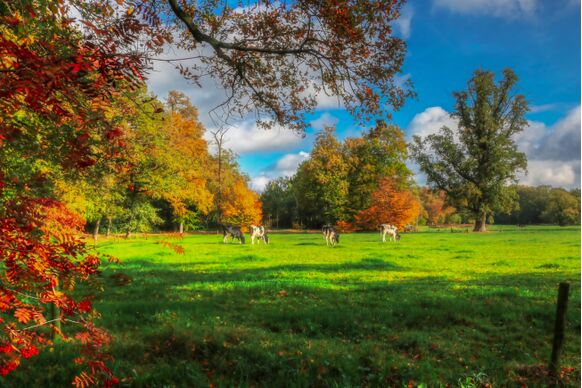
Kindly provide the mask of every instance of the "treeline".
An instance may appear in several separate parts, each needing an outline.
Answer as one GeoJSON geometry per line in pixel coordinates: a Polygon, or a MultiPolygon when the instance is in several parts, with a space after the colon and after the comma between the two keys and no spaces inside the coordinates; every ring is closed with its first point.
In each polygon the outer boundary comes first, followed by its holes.
{"type": "Polygon", "coordinates": [[[378,224],[384,222],[392,222],[401,226],[415,221],[419,214],[421,206],[416,194],[411,172],[406,165],[407,148],[403,133],[399,127],[379,121],[376,125],[357,138],[348,138],[341,142],[336,137],[334,128],[328,127],[318,134],[310,158],[302,163],[292,178],[280,178],[269,182],[261,196],[266,222],[274,227],[314,228],[329,223],[338,225],[345,229],[371,230],[377,228],[378,224]]]}
{"type": "Polygon", "coordinates": [[[495,222],[501,224],[514,224],[523,225],[538,224],[575,225],[580,224],[581,201],[581,192],[579,188],[568,191],[562,188],[554,188],[550,186],[540,186],[536,187],[524,186],[517,186],[518,201],[519,205],[515,210],[504,214],[499,214],[495,216],[495,222]]]}
{"type": "Polygon", "coordinates": [[[63,177],[55,180],[59,198],[88,221],[88,226],[95,237],[99,234],[122,233],[128,236],[132,233],[156,230],[173,231],[183,231],[211,227],[220,223],[247,224],[260,222],[262,217],[261,205],[257,194],[248,188],[249,178],[240,171],[235,154],[227,150],[222,150],[220,159],[209,151],[209,145],[204,138],[205,129],[198,119],[198,111],[182,92],[171,91],[164,102],[148,94],[145,89],[139,89],[118,103],[119,111],[111,111],[112,115],[123,117],[115,134],[118,148],[114,153],[114,157],[94,161],[90,174],[63,177]]]}
{"type": "MultiPolygon", "coordinates": [[[[317,228],[327,223],[334,224],[345,230],[372,230],[382,223],[393,223],[402,227],[407,224],[420,225],[466,224],[476,222],[474,213],[465,208],[455,208],[445,192],[427,187],[418,187],[411,178],[412,174],[406,165],[407,151],[403,133],[398,127],[381,122],[358,138],[347,138],[342,142],[337,139],[333,128],[327,128],[317,135],[313,151],[309,159],[303,162],[294,176],[278,178],[269,182],[261,195],[265,223],[274,228],[317,228]]],[[[516,197],[511,211],[495,213],[489,216],[488,223],[524,225],[529,224],[544,224],[573,225],[580,224],[580,188],[568,191],[563,188],[515,186],[516,197]]]]}

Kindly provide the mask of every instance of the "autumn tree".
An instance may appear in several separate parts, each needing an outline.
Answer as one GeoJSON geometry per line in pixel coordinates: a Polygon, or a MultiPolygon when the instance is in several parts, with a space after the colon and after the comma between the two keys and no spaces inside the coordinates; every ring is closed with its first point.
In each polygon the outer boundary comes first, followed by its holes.
{"type": "Polygon", "coordinates": [[[347,217],[346,208],[348,201],[348,166],[343,156],[341,143],[335,138],[335,127],[327,127],[317,135],[316,139],[310,158],[300,165],[294,179],[294,186],[299,204],[299,211],[302,218],[308,218],[311,225],[320,225],[326,223],[334,223],[339,220],[343,220],[347,217]]]}
{"type": "Polygon", "coordinates": [[[163,31],[167,40],[175,39],[175,43],[198,58],[195,62],[187,63],[175,58],[183,74],[197,83],[207,74],[217,80],[227,93],[226,99],[221,106],[226,114],[244,116],[250,112],[255,112],[260,123],[267,126],[274,123],[299,130],[305,128],[304,113],[316,107],[318,95],[333,95],[355,116],[365,120],[375,117],[390,117],[390,110],[397,110],[411,94],[410,83],[398,83],[395,78],[401,71],[406,49],[405,42],[393,34],[393,21],[398,18],[404,1],[339,0],[288,2],[252,2],[243,7],[226,1],[200,4],[194,1],[169,0],[165,2],[149,0],[133,1],[137,13],[159,31],[163,31]]]}
{"type": "Polygon", "coordinates": [[[347,208],[351,218],[360,211],[366,209],[371,205],[372,195],[377,189],[381,179],[387,177],[397,180],[401,184],[406,184],[411,176],[411,172],[406,165],[407,153],[407,147],[402,130],[395,125],[386,123],[379,120],[376,125],[357,138],[349,138],[344,141],[343,154],[348,166],[348,173],[347,177],[349,186],[348,203],[347,208]]]}
{"type": "Polygon", "coordinates": [[[244,180],[239,178],[233,185],[226,188],[224,194],[221,210],[223,217],[223,223],[225,224],[242,226],[246,230],[251,225],[261,225],[263,216],[262,211],[262,205],[257,193],[249,189],[247,184],[244,180]]]}
{"type": "Polygon", "coordinates": [[[427,187],[422,187],[419,194],[423,210],[423,215],[426,219],[427,226],[428,225],[434,226],[440,223],[443,223],[447,216],[455,212],[455,208],[447,204],[446,192],[442,191],[434,191],[427,187]]]}
{"type": "Polygon", "coordinates": [[[396,225],[399,229],[403,229],[405,225],[413,223],[420,213],[421,209],[421,205],[413,192],[405,188],[400,187],[394,179],[386,178],[380,182],[379,188],[372,194],[372,205],[366,209],[357,214],[355,218],[355,225],[362,230],[374,230],[378,229],[379,225],[386,223],[396,225]]]}
{"type": "Polygon", "coordinates": [[[98,273],[101,258],[90,252],[77,234],[82,230],[84,220],[58,200],[54,185],[58,179],[71,177],[92,168],[100,159],[112,157],[120,145],[118,140],[122,132],[117,121],[111,117],[112,101],[120,94],[118,86],[140,83],[146,63],[138,56],[126,55],[126,50],[137,43],[136,29],[145,30],[129,13],[114,14],[112,8],[90,1],[75,4],[86,17],[84,30],[80,31],[71,23],[67,2],[39,1],[0,2],[0,154],[0,288],[0,328],[0,374],[5,377],[27,359],[34,356],[50,341],[49,329],[65,338],[76,339],[82,344],[82,355],[76,360],[86,368],[78,374],[73,383],[78,386],[97,384],[108,386],[117,382],[106,364],[108,358],[102,349],[109,341],[109,336],[94,325],[91,298],[75,296],[73,292],[77,284],[88,283],[98,273]]]}
{"type": "Polygon", "coordinates": [[[184,229],[184,222],[192,212],[192,206],[199,214],[207,214],[211,209],[213,197],[208,188],[208,166],[210,162],[207,143],[204,139],[204,128],[198,120],[198,112],[187,97],[182,92],[170,91],[166,102],[170,109],[170,114],[164,125],[164,129],[167,141],[164,149],[160,150],[161,156],[166,155],[165,167],[171,174],[171,185],[162,195],[171,205],[179,225],[179,232],[182,233],[184,229]]]}
{"type": "Polygon", "coordinates": [[[478,70],[468,84],[468,90],[454,93],[456,101],[455,110],[451,116],[458,120],[458,128],[443,127],[438,133],[432,134],[423,139],[415,135],[411,148],[412,156],[426,175],[428,184],[436,189],[445,191],[456,207],[470,210],[475,218],[474,231],[482,232],[486,230],[487,217],[496,211],[512,209],[516,203],[515,184],[519,173],[525,171],[527,162],[525,154],[518,151],[514,136],[524,130],[528,125],[525,116],[528,106],[524,96],[515,93],[518,78],[512,70],[506,69],[502,80],[496,83],[494,72],[478,70]]]}

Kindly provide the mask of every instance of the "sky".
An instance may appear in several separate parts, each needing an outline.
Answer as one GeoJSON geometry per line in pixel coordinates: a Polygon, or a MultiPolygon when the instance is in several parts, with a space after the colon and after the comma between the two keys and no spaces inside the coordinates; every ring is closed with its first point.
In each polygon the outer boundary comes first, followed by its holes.
{"type": "MultiPolygon", "coordinates": [[[[505,67],[511,67],[519,77],[518,92],[526,96],[532,110],[526,115],[530,126],[515,138],[519,147],[528,156],[528,174],[520,177],[520,183],[531,185],[544,184],[568,188],[580,187],[580,154],[581,130],[580,111],[581,59],[580,0],[409,0],[394,27],[396,33],[407,42],[408,50],[401,77],[412,79],[417,98],[408,100],[401,110],[393,113],[392,121],[401,127],[408,139],[415,135],[424,136],[439,130],[443,125],[454,127],[456,122],[449,117],[455,102],[451,92],[466,89],[467,83],[476,69],[490,70],[500,74],[505,67]]],[[[335,125],[339,139],[361,135],[361,128],[333,97],[320,96],[316,110],[307,117],[309,126],[303,138],[284,128],[276,128],[269,131],[258,129],[253,118],[239,120],[229,129],[226,146],[238,153],[241,169],[250,176],[253,189],[261,191],[268,181],[277,177],[293,175],[300,163],[309,157],[315,133],[327,125],[335,125]]],[[[208,112],[224,100],[225,93],[210,80],[203,81],[202,88],[188,83],[172,66],[164,62],[157,62],[147,84],[158,97],[164,98],[169,90],[180,90],[187,94],[199,109],[201,122],[209,129],[215,127],[208,112]]],[[[418,184],[424,184],[424,178],[411,163],[418,184]]],[[[167,57],[179,56],[180,52],[169,50],[167,57]]]]}

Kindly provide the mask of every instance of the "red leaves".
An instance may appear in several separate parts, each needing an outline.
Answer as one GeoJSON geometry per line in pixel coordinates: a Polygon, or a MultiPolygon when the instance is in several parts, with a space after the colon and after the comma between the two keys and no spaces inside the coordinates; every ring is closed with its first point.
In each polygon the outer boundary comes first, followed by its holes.
{"type": "Polygon", "coordinates": [[[27,359],[34,356],[39,354],[39,352],[38,348],[33,345],[29,345],[28,347],[21,349],[21,355],[26,359],[27,359]]]}
{"type": "Polygon", "coordinates": [[[80,312],[87,313],[91,311],[92,307],[92,302],[89,300],[84,300],[78,304],[78,309],[80,312]]]}
{"type": "Polygon", "coordinates": [[[18,363],[15,361],[10,361],[4,365],[0,366],[0,374],[1,376],[5,376],[7,375],[18,367],[18,363]]]}

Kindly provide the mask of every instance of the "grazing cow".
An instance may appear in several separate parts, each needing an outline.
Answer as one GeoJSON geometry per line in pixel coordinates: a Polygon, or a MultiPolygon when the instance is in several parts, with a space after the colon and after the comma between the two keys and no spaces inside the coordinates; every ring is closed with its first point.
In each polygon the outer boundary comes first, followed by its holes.
{"type": "Polygon", "coordinates": [[[223,225],[223,237],[224,235],[223,242],[226,243],[229,236],[230,238],[231,236],[231,243],[235,238],[238,239],[240,244],[244,244],[245,240],[244,235],[240,227],[236,226],[227,226],[223,225]]]}
{"type": "Polygon", "coordinates": [[[339,243],[339,239],[340,235],[339,234],[335,229],[335,228],[330,225],[324,225],[322,229],[322,232],[327,245],[328,247],[331,243],[331,247],[339,243]]]}
{"type": "Polygon", "coordinates": [[[264,226],[258,226],[252,225],[250,226],[251,232],[251,241],[254,246],[254,241],[256,237],[257,239],[258,244],[259,244],[261,240],[266,244],[270,243],[269,242],[269,238],[264,226]]]}
{"type": "Polygon", "coordinates": [[[406,225],[404,229],[405,232],[413,232],[415,228],[414,225],[406,225]]]}
{"type": "Polygon", "coordinates": [[[382,224],[381,227],[380,225],[381,229],[382,242],[386,242],[386,235],[388,234],[390,237],[390,241],[399,241],[400,239],[400,235],[399,235],[397,227],[395,225],[387,224],[382,224]]]}

